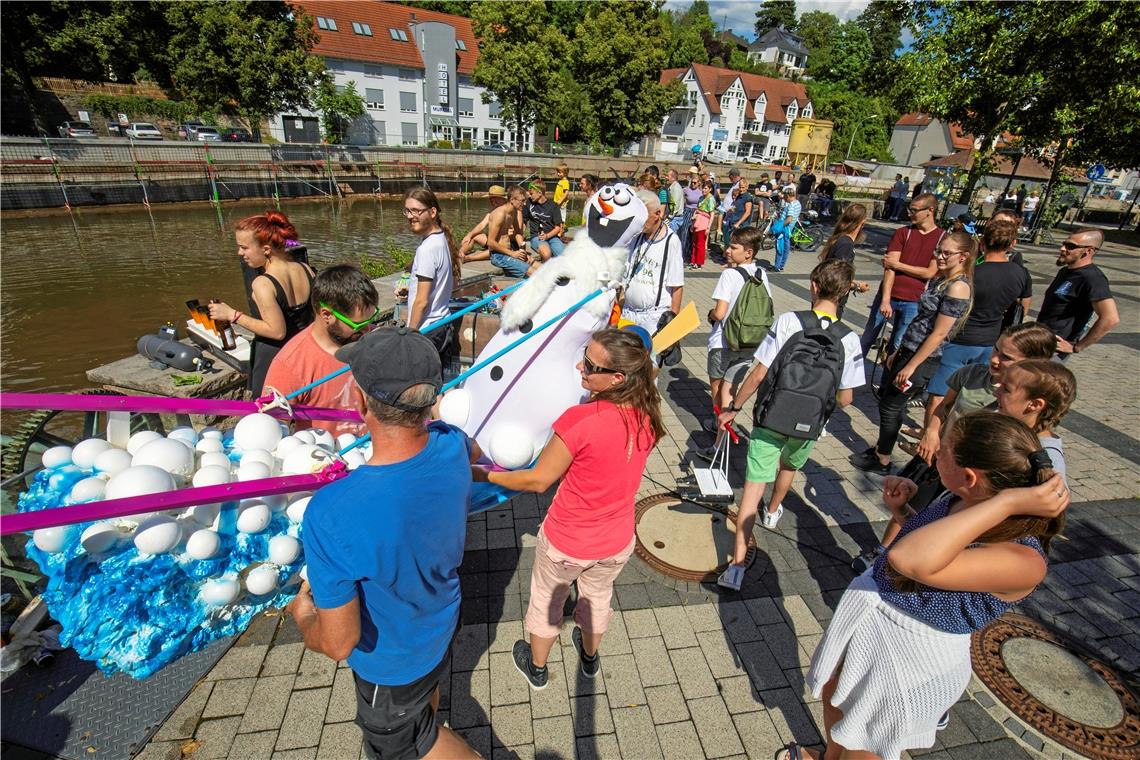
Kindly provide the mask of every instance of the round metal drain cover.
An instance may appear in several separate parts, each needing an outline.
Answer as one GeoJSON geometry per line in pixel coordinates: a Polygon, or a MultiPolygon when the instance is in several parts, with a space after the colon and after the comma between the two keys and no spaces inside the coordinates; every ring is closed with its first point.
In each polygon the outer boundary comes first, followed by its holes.
{"type": "MultiPolygon", "coordinates": [[[[644,498],[635,505],[635,553],[653,569],[672,578],[693,582],[713,582],[731,561],[734,549],[736,512],[718,505],[699,504],[668,494],[658,494],[644,498]]],[[[747,564],[751,565],[755,555],[755,539],[750,537],[747,564]]]]}
{"type": "Polygon", "coordinates": [[[978,677],[1015,715],[1049,738],[1094,760],[1132,760],[1140,757],[1140,701],[1113,669],[1096,659],[1079,652],[1064,639],[1030,618],[1014,614],[1008,614],[973,635],[972,641],[973,668],[978,677]]]}

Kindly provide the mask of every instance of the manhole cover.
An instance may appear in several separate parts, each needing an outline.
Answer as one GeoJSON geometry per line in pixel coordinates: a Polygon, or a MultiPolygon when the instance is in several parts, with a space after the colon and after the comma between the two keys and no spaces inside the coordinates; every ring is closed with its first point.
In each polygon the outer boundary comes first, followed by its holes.
{"type": "Polygon", "coordinates": [[[1014,614],[1008,614],[973,635],[972,641],[973,669],[980,679],[1014,714],[1049,738],[1094,760],[1132,760],[1140,757],[1140,702],[1114,670],[1095,658],[1082,654],[1061,637],[1030,618],[1014,614]]]}
{"type": "MultiPolygon", "coordinates": [[[[722,506],[698,504],[669,494],[658,494],[644,498],[635,505],[636,554],[652,568],[670,577],[691,582],[713,582],[730,561],[734,550],[736,513],[722,506]]],[[[755,540],[750,537],[747,564],[751,566],[755,553],[755,540]]]]}

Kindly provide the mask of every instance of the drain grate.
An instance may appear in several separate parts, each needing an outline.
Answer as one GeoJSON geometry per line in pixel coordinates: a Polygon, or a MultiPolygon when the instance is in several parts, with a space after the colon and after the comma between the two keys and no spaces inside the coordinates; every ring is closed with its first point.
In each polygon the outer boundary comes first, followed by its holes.
{"type": "MultiPolygon", "coordinates": [[[[719,574],[727,567],[735,538],[736,512],[720,505],[699,504],[670,494],[656,494],[644,498],[635,504],[635,554],[654,570],[670,578],[696,583],[715,582],[719,574]]],[[[750,537],[746,565],[751,566],[756,554],[754,537],[750,537]]]]}
{"type": "Polygon", "coordinates": [[[1140,701],[1116,672],[1098,659],[1085,654],[1061,636],[1028,617],[1008,613],[972,636],[972,655],[974,672],[997,698],[1022,720],[1047,737],[1094,760],[1137,760],[1140,756],[1140,701]]]}

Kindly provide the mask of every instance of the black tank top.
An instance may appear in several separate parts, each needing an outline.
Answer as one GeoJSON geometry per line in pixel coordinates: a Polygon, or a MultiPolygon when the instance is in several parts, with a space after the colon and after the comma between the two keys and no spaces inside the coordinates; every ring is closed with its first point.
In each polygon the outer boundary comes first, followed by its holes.
{"type": "MultiPolygon", "coordinates": [[[[292,338],[313,322],[313,315],[309,298],[295,306],[288,306],[288,298],[283,287],[276,278],[268,274],[261,274],[271,282],[275,290],[275,299],[283,314],[286,328],[285,335],[282,339],[278,340],[257,336],[255,341],[272,346],[281,347],[292,338]]],[[[310,296],[313,282],[313,275],[308,266],[304,267],[310,288],[310,296]]],[[[258,309],[254,306],[255,318],[262,319],[258,309]]]]}

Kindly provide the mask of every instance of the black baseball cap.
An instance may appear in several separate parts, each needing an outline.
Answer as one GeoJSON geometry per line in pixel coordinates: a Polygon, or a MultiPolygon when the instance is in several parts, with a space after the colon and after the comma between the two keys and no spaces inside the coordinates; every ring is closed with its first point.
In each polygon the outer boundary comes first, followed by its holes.
{"type": "Polygon", "coordinates": [[[441,362],[436,348],[429,338],[420,332],[403,327],[384,327],[365,334],[360,340],[340,348],[335,355],[336,359],[349,365],[356,382],[367,395],[383,403],[405,411],[418,412],[427,407],[416,407],[398,401],[399,396],[410,387],[422,384],[431,384],[439,391],[442,376],[441,362]]]}

